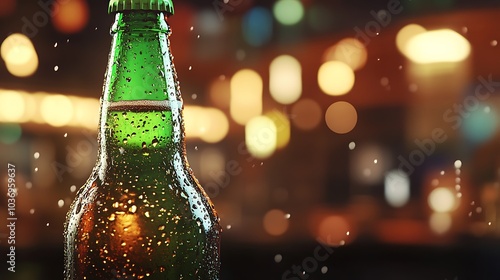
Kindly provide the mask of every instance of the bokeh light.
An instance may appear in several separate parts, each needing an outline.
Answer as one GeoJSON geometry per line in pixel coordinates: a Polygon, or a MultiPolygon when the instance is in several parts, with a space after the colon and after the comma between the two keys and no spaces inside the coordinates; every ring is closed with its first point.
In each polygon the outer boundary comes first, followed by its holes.
{"type": "Polygon", "coordinates": [[[304,16],[304,8],[302,4],[299,0],[279,0],[274,4],[273,11],[275,17],[278,22],[284,25],[294,25],[301,21],[304,16]]]}
{"type": "Polygon", "coordinates": [[[21,137],[22,133],[22,129],[20,125],[13,123],[11,124],[0,124],[0,143],[7,144],[12,144],[18,141],[21,137]]]}
{"type": "Polygon", "coordinates": [[[469,55],[471,51],[471,46],[467,39],[458,33],[450,29],[441,29],[439,30],[429,31],[415,35],[408,41],[406,54],[408,59],[414,62],[424,64],[450,62],[457,62],[465,60],[469,55]]]}
{"type": "Polygon", "coordinates": [[[344,217],[337,215],[332,215],[325,218],[320,222],[317,230],[318,232],[317,236],[320,241],[325,244],[331,246],[337,246],[345,244],[349,240],[350,231],[352,231],[351,227],[348,222],[344,217]]]}
{"type": "Polygon", "coordinates": [[[263,82],[261,76],[256,71],[248,69],[242,69],[233,75],[230,84],[231,91],[230,106],[230,113],[233,120],[239,124],[244,125],[252,118],[262,114],[262,102],[263,82]]]}
{"type": "Polygon", "coordinates": [[[360,69],[364,67],[367,61],[368,55],[367,50],[364,44],[357,39],[353,38],[345,38],[340,41],[336,44],[326,50],[323,56],[323,61],[339,61],[344,63],[348,65],[351,69],[355,71],[360,69]]]}
{"type": "Polygon", "coordinates": [[[356,109],[349,103],[344,101],[340,101],[334,103],[330,105],[325,114],[326,123],[330,130],[336,133],[341,134],[345,134],[353,130],[357,123],[358,118],[356,109]]]}
{"type": "Polygon", "coordinates": [[[245,131],[245,140],[246,146],[251,155],[256,158],[261,159],[265,159],[273,154],[277,147],[277,128],[273,120],[266,116],[258,116],[253,118],[246,124],[245,131]]]}
{"type": "Polygon", "coordinates": [[[417,24],[409,24],[400,29],[396,37],[396,45],[398,49],[402,54],[407,55],[408,55],[409,51],[408,50],[408,42],[415,36],[426,32],[425,28],[417,24]]]}
{"type": "Polygon", "coordinates": [[[343,95],[347,93],[353,88],[355,80],[355,75],[352,69],[348,65],[343,62],[337,61],[330,61],[323,63],[318,72],[318,83],[320,87],[323,92],[329,95],[336,96],[343,95]]]}
{"type": "Polygon", "coordinates": [[[72,120],[74,112],[74,108],[72,103],[69,98],[63,95],[46,95],[42,100],[40,107],[40,111],[45,122],[50,125],[56,127],[60,127],[68,124],[72,120]]]}
{"type": "Polygon", "coordinates": [[[270,65],[270,93],[274,100],[284,105],[290,104],[298,100],[302,93],[302,69],[299,61],[293,57],[288,55],[281,55],[273,60],[270,65]]]}
{"type": "Polygon", "coordinates": [[[468,112],[468,116],[463,118],[463,123],[461,127],[461,131],[465,138],[471,142],[476,144],[483,143],[487,141],[493,137],[496,133],[498,129],[498,113],[493,107],[486,104],[476,103],[472,106],[468,105],[471,110],[467,110],[468,112]]]}
{"type": "Polygon", "coordinates": [[[86,0],[67,0],[63,1],[55,1],[53,5],[53,9],[52,20],[54,27],[59,31],[63,33],[76,33],[82,30],[87,25],[89,18],[89,8],[86,0]]]}
{"type": "Polygon", "coordinates": [[[334,23],[335,16],[332,11],[320,3],[313,3],[306,11],[306,15],[309,26],[314,30],[318,32],[328,31],[333,25],[334,23]]]}
{"type": "Polygon", "coordinates": [[[191,138],[199,138],[204,141],[210,143],[216,143],[221,141],[227,136],[229,129],[229,122],[225,114],[218,109],[212,108],[207,108],[196,106],[186,106],[184,109],[184,115],[186,135],[187,135],[191,138]]]}
{"type": "Polygon", "coordinates": [[[221,77],[216,79],[210,84],[209,89],[209,93],[210,99],[213,103],[216,106],[220,108],[225,109],[229,108],[230,104],[230,96],[231,94],[230,81],[224,77],[221,77]]]}
{"type": "Polygon", "coordinates": [[[390,206],[398,208],[403,206],[407,204],[410,198],[410,182],[409,178],[407,174],[399,170],[392,170],[385,175],[384,188],[384,192],[385,198],[387,202],[390,206]]]}
{"type": "Polygon", "coordinates": [[[289,220],[285,218],[286,213],[283,211],[278,209],[274,209],[269,211],[264,215],[263,222],[263,226],[265,231],[269,234],[275,236],[279,236],[284,234],[287,230],[289,226],[289,220]]]}
{"type": "Polygon", "coordinates": [[[8,16],[12,14],[14,11],[16,7],[16,0],[4,0],[0,1],[0,17],[8,16]]]}
{"type": "Polygon", "coordinates": [[[442,213],[449,212],[455,209],[458,203],[454,194],[450,189],[442,187],[438,187],[431,191],[428,197],[428,203],[431,209],[436,212],[442,213]]]}
{"type": "Polygon", "coordinates": [[[258,47],[262,46],[269,42],[272,39],[273,21],[271,12],[267,9],[263,7],[255,7],[250,10],[244,15],[242,23],[242,33],[244,38],[247,43],[253,46],[258,47]]]}
{"type": "Polygon", "coordinates": [[[277,110],[273,110],[265,115],[271,119],[274,123],[276,128],[277,140],[276,141],[277,148],[283,148],[287,146],[290,140],[291,134],[291,127],[290,122],[287,115],[286,115],[282,112],[277,110]]]}
{"type": "Polygon", "coordinates": [[[0,93],[0,121],[7,122],[20,122],[25,112],[26,107],[24,98],[22,94],[18,92],[14,91],[4,91],[0,93]]]}
{"type": "Polygon", "coordinates": [[[452,225],[452,218],[450,214],[448,213],[432,213],[430,217],[429,218],[429,226],[433,232],[434,232],[439,235],[441,235],[449,231],[452,225]]]}
{"type": "Polygon", "coordinates": [[[314,129],[320,124],[323,114],[322,110],[319,104],[315,100],[311,99],[302,99],[293,105],[291,113],[291,119],[294,125],[298,128],[305,131],[314,129]]]}
{"type": "Polygon", "coordinates": [[[13,75],[19,77],[27,77],[32,75],[38,69],[39,61],[36,51],[32,43],[28,37],[19,33],[15,33],[8,36],[3,42],[0,48],[1,56],[5,62],[7,70],[13,75]]]}

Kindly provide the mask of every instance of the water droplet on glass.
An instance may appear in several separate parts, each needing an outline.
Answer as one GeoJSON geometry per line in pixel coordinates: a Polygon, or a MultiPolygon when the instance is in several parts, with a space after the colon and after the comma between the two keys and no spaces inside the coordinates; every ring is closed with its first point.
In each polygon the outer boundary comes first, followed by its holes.
{"type": "Polygon", "coordinates": [[[147,148],[147,144],[144,142],[142,142],[142,147],[143,149],[147,148]]]}
{"type": "Polygon", "coordinates": [[[40,154],[39,152],[35,152],[34,154],[34,158],[37,159],[39,158],[40,154]]]}
{"type": "Polygon", "coordinates": [[[64,200],[60,199],[58,202],[58,207],[61,208],[63,207],[65,203],[64,200]]]}
{"type": "Polygon", "coordinates": [[[159,142],[158,139],[154,138],[152,141],[153,148],[154,147],[156,147],[157,146],[159,142]]]}

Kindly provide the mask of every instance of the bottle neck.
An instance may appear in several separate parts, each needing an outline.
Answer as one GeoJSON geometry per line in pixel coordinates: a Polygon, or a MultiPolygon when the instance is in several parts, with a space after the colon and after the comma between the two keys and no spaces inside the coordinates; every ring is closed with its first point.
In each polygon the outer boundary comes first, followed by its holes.
{"type": "Polygon", "coordinates": [[[101,115],[99,131],[99,160],[101,164],[101,170],[108,170],[115,168],[122,170],[125,166],[138,166],[137,171],[129,170],[129,172],[138,172],[147,165],[154,165],[158,167],[161,163],[166,164],[165,159],[175,154],[184,154],[185,147],[182,111],[182,100],[176,73],[172,60],[169,41],[170,29],[163,14],[158,12],[131,11],[117,14],[111,32],[113,37],[101,102],[101,115]]]}

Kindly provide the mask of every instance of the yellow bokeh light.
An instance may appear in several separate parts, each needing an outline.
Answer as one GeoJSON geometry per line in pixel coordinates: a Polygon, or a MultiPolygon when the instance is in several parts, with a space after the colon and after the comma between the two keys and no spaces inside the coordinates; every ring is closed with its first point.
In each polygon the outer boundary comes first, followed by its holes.
{"type": "Polygon", "coordinates": [[[266,116],[258,116],[253,118],[246,124],[245,131],[245,142],[248,150],[253,157],[261,159],[267,158],[273,154],[277,147],[277,129],[275,124],[272,119],[266,116]]]}
{"type": "Polygon", "coordinates": [[[25,114],[25,109],[26,107],[24,98],[22,94],[18,92],[14,91],[2,91],[0,94],[0,121],[7,122],[20,122],[25,114]]]}
{"type": "Polygon", "coordinates": [[[100,104],[97,99],[85,98],[72,98],[73,104],[76,104],[75,109],[75,116],[74,121],[75,121],[74,125],[78,126],[82,126],[86,128],[94,130],[98,127],[99,117],[100,104]]]}
{"type": "Polygon", "coordinates": [[[293,103],[299,99],[302,93],[302,69],[299,61],[293,57],[288,55],[281,55],[273,60],[270,65],[270,93],[274,100],[275,100],[279,103],[287,105],[293,103]]]}
{"type": "Polygon", "coordinates": [[[229,129],[229,122],[225,114],[218,109],[212,108],[205,108],[197,106],[186,106],[184,110],[184,115],[186,135],[191,138],[199,138],[204,141],[210,143],[215,143],[221,141],[227,136],[229,129]]]}
{"type": "Polygon", "coordinates": [[[322,110],[319,104],[315,100],[309,99],[302,99],[297,102],[292,108],[292,121],[297,128],[304,130],[309,130],[313,129],[318,126],[321,121],[322,115],[322,110]]]}
{"type": "Polygon", "coordinates": [[[423,27],[417,24],[410,24],[405,26],[397,33],[396,40],[396,45],[398,49],[402,54],[407,55],[408,53],[408,42],[414,37],[419,34],[425,33],[426,29],[423,27]]]}
{"type": "Polygon", "coordinates": [[[40,106],[40,110],[42,117],[46,123],[50,125],[55,127],[59,127],[64,126],[70,123],[73,117],[74,111],[73,105],[69,98],[63,95],[48,95],[42,99],[40,106]]]}
{"type": "Polygon", "coordinates": [[[209,88],[209,95],[211,100],[214,104],[216,106],[224,109],[229,108],[230,104],[230,84],[229,80],[220,78],[218,78],[212,82],[209,88]]]}
{"type": "Polygon", "coordinates": [[[318,82],[320,87],[322,91],[329,95],[336,96],[343,95],[349,92],[353,88],[355,80],[355,76],[353,71],[348,65],[343,62],[337,61],[328,61],[323,64],[320,68],[318,72],[318,82]]]}
{"type": "Polygon", "coordinates": [[[457,203],[456,197],[450,189],[442,187],[438,187],[431,192],[428,197],[428,203],[431,209],[436,212],[443,213],[449,212],[453,210],[457,207],[458,201],[457,203]]]}
{"type": "Polygon", "coordinates": [[[349,103],[344,101],[340,101],[332,104],[327,110],[325,116],[326,123],[330,130],[339,134],[345,134],[353,130],[357,123],[358,118],[356,109],[349,103]]]}
{"type": "Polygon", "coordinates": [[[230,82],[231,93],[230,104],[230,114],[234,121],[241,125],[244,125],[251,119],[262,114],[262,102],[263,82],[261,76],[255,71],[248,69],[243,69],[235,73],[230,82]]]}
{"type": "Polygon", "coordinates": [[[17,33],[12,34],[4,40],[0,48],[1,57],[5,62],[7,70],[13,75],[19,77],[26,77],[31,75],[37,70],[39,63],[38,56],[34,47],[30,40],[27,36],[17,33]]]}
{"type": "Polygon", "coordinates": [[[447,29],[442,29],[440,30],[427,31],[414,36],[408,41],[406,53],[407,58],[416,63],[424,64],[452,62],[459,62],[465,60],[469,55],[471,51],[471,46],[467,39],[453,30],[447,29]]]}
{"type": "Polygon", "coordinates": [[[327,49],[323,57],[323,61],[339,61],[343,62],[352,68],[353,71],[358,70],[364,67],[367,61],[368,55],[367,50],[364,44],[358,40],[354,38],[346,38],[343,39],[333,46],[327,49]]]}
{"type": "Polygon", "coordinates": [[[448,213],[432,213],[432,214],[429,218],[429,225],[432,231],[440,235],[445,233],[449,231],[452,225],[452,218],[450,214],[448,213]]]}
{"type": "Polygon", "coordinates": [[[287,146],[290,140],[291,131],[290,122],[287,115],[277,110],[274,110],[270,112],[265,115],[270,118],[274,123],[276,127],[277,137],[277,148],[283,148],[287,146]]]}
{"type": "Polygon", "coordinates": [[[60,1],[56,1],[54,4],[54,10],[57,10],[58,12],[53,13],[52,21],[56,29],[61,32],[66,33],[75,33],[81,31],[85,27],[88,22],[89,16],[89,11],[88,4],[83,0],[65,0],[64,3],[60,1]]]}
{"type": "Polygon", "coordinates": [[[265,231],[269,234],[275,236],[279,236],[284,234],[287,230],[289,226],[289,220],[285,217],[286,213],[281,210],[275,209],[269,211],[264,215],[263,222],[263,226],[265,231]]]}

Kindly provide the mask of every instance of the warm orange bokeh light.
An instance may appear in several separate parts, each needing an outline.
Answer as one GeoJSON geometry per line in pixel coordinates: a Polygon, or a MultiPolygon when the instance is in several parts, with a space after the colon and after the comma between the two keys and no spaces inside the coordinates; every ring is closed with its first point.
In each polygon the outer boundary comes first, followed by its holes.
{"type": "Polygon", "coordinates": [[[89,18],[89,8],[86,0],[67,0],[62,3],[56,1],[54,5],[52,21],[55,28],[59,31],[63,33],[76,33],[80,31],[87,25],[89,18]]]}

